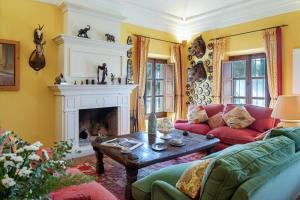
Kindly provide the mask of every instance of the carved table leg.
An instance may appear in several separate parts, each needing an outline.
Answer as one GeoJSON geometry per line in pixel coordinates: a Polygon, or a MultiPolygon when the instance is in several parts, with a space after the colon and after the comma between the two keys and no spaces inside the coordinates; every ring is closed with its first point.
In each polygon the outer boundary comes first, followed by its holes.
{"type": "Polygon", "coordinates": [[[208,155],[214,152],[214,147],[209,147],[211,148],[206,149],[206,154],[208,155]]]}
{"type": "Polygon", "coordinates": [[[99,150],[94,148],[97,162],[96,165],[96,171],[98,175],[103,174],[104,172],[104,166],[103,159],[103,155],[99,150]]]}
{"type": "Polygon", "coordinates": [[[133,200],[132,193],[132,187],[131,189],[132,183],[133,183],[137,180],[138,170],[139,169],[130,168],[126,168],[127,180],[125,195],[125,199],[128,200],[133,200]]]}

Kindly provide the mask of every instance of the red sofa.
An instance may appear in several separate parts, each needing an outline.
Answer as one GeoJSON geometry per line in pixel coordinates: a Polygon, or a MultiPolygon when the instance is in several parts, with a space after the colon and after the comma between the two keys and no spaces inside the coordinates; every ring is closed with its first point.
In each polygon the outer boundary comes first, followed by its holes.
{"type": "MultiPolygon", "coordinates": [[[[250,115],[256,119],[255,122],[248,127],[244,129],[234,129],[227,126],[219,127],[215,129],[211,129],[207,123],[194,124],[190,124],[187,120],[176,120],[174,127],[177,129],[191,132],[204,135],[211,134],[220,139],[220,144],[214,149],[221,150],[229,146],[236,144],[243,144],[255,141],[255,138],[262,133],[272,128],[277,124],[277,120],[271,117],[272,109],[270,108],[260,107],[252,105],[245,105],[246,110],[250,113],[250,115]]],[[[226,107],[222,104],[211,104],[204,107],[207,113],[208,117],[211,117],[216,114],[220,112],[226,113],[233,109],[237,105],[231,104],[227,104],[226,107]]]]}

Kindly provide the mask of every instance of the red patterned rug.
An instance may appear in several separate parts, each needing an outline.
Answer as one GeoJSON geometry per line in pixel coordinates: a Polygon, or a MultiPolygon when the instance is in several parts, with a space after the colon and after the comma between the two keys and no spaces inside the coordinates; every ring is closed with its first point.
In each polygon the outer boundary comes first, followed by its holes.
{"type": "MultiPolygon", "coordinates": [[[[104,161],[105,173],[99,176],[96,174],[96,170],[95,166],[96,160],[94,156],[91,156],[75,161],[75,164],[79,170],[88,175],[92,175],[97,177],[96,181],[100,183],[120,200],[124,200],[125,187],[126,181],[126,175],[125,168],[121,165],[113,160],[105,156],[104,161]]],[[[139,170],[138,179],[146,176],[157,170],[171,165],[183,163],[188,162],[199,159],[205,156],[205,152],[195,153],[190,155],[181,157],[168,161],[152,165],[148,167],[139,170]]]]}

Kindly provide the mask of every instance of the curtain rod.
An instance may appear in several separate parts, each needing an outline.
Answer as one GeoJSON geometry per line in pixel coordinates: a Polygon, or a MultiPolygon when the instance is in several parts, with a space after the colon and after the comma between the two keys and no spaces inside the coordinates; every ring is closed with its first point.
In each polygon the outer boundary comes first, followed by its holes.
{"type": "Polygon", "coordinates": [[[245,32],[235,34],[231,35],[223,36],[224,37],[219,37],[211,39],[210,40],[210,41],[216,39],[216,40],[225,38],[237,36],[251,33],[262,31],[274,28],[285,27],[289,25],[284,24],[282,25],[276,26],[264,28],[263,29],[259,29],[245,32]]]}
{"type": "Polygon", "coordinates": [[[141,36],[142,37],[151,39],[164,42],[176,44],[182,44],[180,43],[174,42],[166,40],[155,38],[142,35],[134,34],[132,35],[137,36],[141,36]]]}

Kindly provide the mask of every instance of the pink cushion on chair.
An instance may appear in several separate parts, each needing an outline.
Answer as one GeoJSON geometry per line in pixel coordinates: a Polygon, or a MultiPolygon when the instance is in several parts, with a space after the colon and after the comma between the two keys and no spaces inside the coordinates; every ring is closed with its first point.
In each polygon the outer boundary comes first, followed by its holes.
{"type": "Polygon", "coordinates": [[[225,127],[220,127],[213,130],[208,133],[211,134],[220,139],[222,143],[234,145],[235,144],[243,144],[255,141],[255,138],[261,133],[254,130],[246,128],[244,129],[233,129],[229,127],[227,127],[223,126],[225,127]]]}
{"type": "Polygon", "coordinates": [[[252,105],[246,105],[244,106],[252,117],[256,119],[257,120],[248,127],[255,130],[256,130],[260,132],[264,132],[272,128],[274,128],[273,127],[275,123],[275,119],[271,117],[272,112],[273,110],[272,108],[260,107],[252,105]]]}
{"type": "Polygon", "coordinates": [[[83,184],[76,186],[72,186],[60,189],[60,190],[51,193],[51,198],[54,200],[62,200],[79,197],[82,196],[90,197],[91,200],[117,200],[117,198],[113,195],[100,184],[94,181],[91,181],[93,182],[83,184]]]}
{"type": "Polygon", "coordinates": [[[224,111],[224,105],[222,104],[211,104],[204,106],[204,107],[209,118],[210,117],[211,117],[219,113],[224,111]]]}

